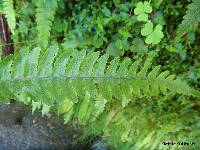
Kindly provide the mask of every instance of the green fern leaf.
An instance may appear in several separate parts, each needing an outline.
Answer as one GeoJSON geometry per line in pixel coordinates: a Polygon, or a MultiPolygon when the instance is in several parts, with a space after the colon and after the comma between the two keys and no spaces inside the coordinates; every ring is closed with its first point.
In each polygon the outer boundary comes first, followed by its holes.
{"type": "Polygon", "coordinates": [[[78,119],[81,123],[85,123],[86,121],[85,116],[86,118],[87,111],[90,104],[91,97],[89,93],[89,92],[86,91],[85,97],[84,98],[81,104],[77,115],[78,115],[78,119]]]}
{"type": "Polygon", "coordinates": [[[96,98],[95,105],[96,110],[95,115],[96,117],[100,115],[99,114],[103,112],[105,108],[107,101],[106,99],[100,96],[96,98]]]}
{"type": "Polygon", "coordinates": [[[3,9],[3,13],[4,13],[7,19],[7,20],[11,33],[14,34],[14,31],[16,27],[16,23],[15,12],[13,5],[13,0],[2,0],[3,9]]]}
{"type": "MultiPolygon", "coordinates": [[[[0,73],[1,79],[0,85],[3,86],[3,83],[8,83],[8,87],[13,93],[17,90],[18,95],[21,91],[23,87],[31,86],[30,96],[37,97],[41,100],[49,98],[53,100],[57,99],[56,94],[39,91],[43,89],[43,87],[48,88],[50,92],[59,87],[67,89],[72,92],[65,92],[74,95],[74,96],[70,96],[64,93],[65,89],[58,90],[59,94],[61,94],[60,98],[68,97],[72,100],[78,94],[84,96],[85,94],[85,89],[87,89],[90,95],[101,96],[108,100],[113,97],[119,99],[123,98],[122,95],[132,98],[137,90],[137,96],[153,95],[157,96],[161,93],[166,95],[169,91],[181,94],[190,95],[197,95],[198,93],[183,82],[166,72],[158,74],[160,67],[156,67],[148,73],[151,64],[147,63],[143,66],[139,72],[138,70],[139,61],[137,61],[131,65],[131,61],[127,59],[120,63],[116,57],[107,68],[108,55],[104,55],[98,58],[99,53],[86,54],[85,51],[76,52],[72,54],[62,53],[58,53],[58,46],[55,45],[50,47],[42,54],[39,54],[41,49],[35,48],[30,52],[27,50],[22,50],[17,54],[15,56],[11,55],[2,60],[0,64],[0,73]],[[18,87],[23,86],[20,88],[15,89],[9,87],[9,84],[14,84],[18,87]],[[59,70],[62,70],[62,74],[58,74],[59,70]],[[103,86],[103,82],[105,85],[104,89],[109,89],[107,90],[103,90],[103,86]],[[58,70],[58,65],[63,63],[60,67],[58,70]],[[38,90],[39,94],[33,94],[38,90]],[[88,75],[87,73],[85,69],[88,69],[88,75]],[[94,55],[96,59],[92,59],[94,55]],[[51,85],[57,86],[55,88],[51,85]],[[104,92],[109,91],[111,92],[104,93],[104,92]],[[91,62],[88,61],[92,58],[91,62]],[[70,86],[66,85],[67,82],[70,86]]],[[[7,98],[17,98],[8,94],[7,98]]]]}
{"type": "Polygon", "coordinates": [[[40,109],[41,107],[41,102],[39,101],[40,102],[36,102],[32,101],[32,113],[33,113],[37,110],[35,109],[40,109]]]}
{"type": "Polygon", "coordinates": [[[177,32],[177,36],[176,34],[177,38],[178,38],[182,37],[184,34],[189,32],[190,31],[196,31],[198,29],[198,25],[200,22],[200,1],[198,0],[193,0],[191,4],[188,5],[188,11],[187,9],[186,14],[183,18],[183,19],[182,23],[179,26],[177,32]]]}
{"type": "MultiPolygon", "coordinates": [[[[30,101],[32,102],[33,112],[43,106],[42,111],[43,115],[55,107],[59,114],[64,114],[65,121],[66,123],[72,119],[77,117],[78,121],[84,124],[88,121],[94,121],[101,116],[105,116],[105,111],[108,106],[115,101],[117,106],[123,108],[127,106],[133,99],[137,97],[141,98],[153,96],[157,96],[173,94],[179,94],[200,97],[200,92],[190,87],[185,82],[175,78],[175,75],[169,75],[168,71],[159,73],[160,66],[156,66],[151,69],[151,65],[147,60],[142,67],[141,59],[132,63],[128,57],[120,62],[118,58],[114,58],[109,64],[108,59],[110,58],[106,55],[99,56],[99,52],[93,52],[86,55],[86,51],[75,51],[71,53],[60,50],[56,44],[54,46],[50,46],[46,51],[42,53],[40,48],[35,48],[31,51],[25,48],[14,55],[10,55],[4,58],[0,62],[0,97],[4,100],[13,99],[24,102],[26,104],[30,101]]],[[[128,139],[128,131],[124,134],[123,139],[128,139]]],[[[113,119],[108,122],[113,122],[113,119]]]]}
{"type": "Polygon", "coordinates": [[[43,116],[49,112],[50,110],[50,106],[49,106],[45,104],[43,104],[42,111],[42,116],[43,116]]]}
{"type": "Polygon", "coordinates": [[[48,40],[50,36],[50,32],[53,20],[54,20],[54,16],[57,8],[57,0],[45,0],[47,1],[42,0],[38,0],[36,6],[37,4],[36,14],[36,18],[38,34],[38,40],[42,48],[46,48],[48,44],[48,40]]]}
{"type": "Polygon", "coordinates": [[[72,116],[74,112],[73,106],[66,114],[65,112],[64,119],[65,122],[63,123],[66,124],[72,119],[72,116]]]}

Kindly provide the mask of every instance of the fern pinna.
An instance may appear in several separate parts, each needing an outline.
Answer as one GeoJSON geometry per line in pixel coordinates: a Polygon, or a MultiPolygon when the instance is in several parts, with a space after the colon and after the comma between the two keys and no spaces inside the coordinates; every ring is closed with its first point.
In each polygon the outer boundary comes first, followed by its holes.
{"type": "MultiPolygon", "coordinates": [[[[93,52],[86,54],[86,51],[77,51],[61,50],[56,44],[41,53],[41,48],[35,48],[30,51],[26,48],[21,49],[18,53],[3,58],[0,63],[0,100],[6,100],[13,99],[24,102],[26,104],[31,103],[34,110],[42,107],[42,111],[43,115],[53,108],[57,110],[58,114],[63,114],[66,123],[73,119],[78,119],[80,126],[90,122],[87,126],[91,126],[91,133],[99,133],[103,132],[106,135],[111,135],[116,140],[113,142],[119,141],[132,143],[137,136],[135,136],[133,125],[137,119],[144,112],[138,111],[142,108],[135,106],[130,102],[137,100],[150,99],[154,97],[173,95],[176,93],[195,97],[199,97],[200,93],[186,84],[179,79],[175,79],[175,75],[169,75],[168,70],[159,74],[160,66],[153,67],[149,72],[151,65],[147,60],[141,68],[142,61],[138,60],[132,63],[130,59],[126,58],[122,61],[115,57],[112,61],[107,55],[100,56],[99,52],[93,52]]],[[[143,130],[144,135],[143,138],[147,136],[151,139],[160,137],[155,134],[154,130],[150,133],[143,130]]],[[[142,141],[138,146],[136,141],[136,148],[140,149],[142,141]]],[[[165,131],[161,130],[159,135],[164,135],[165,131]]],[[[172,130],[167,128],[169,133],[172,130]]]]}
{"type": "Polygon", "coordinates": [[[13,0],[2,0],[0,3],[2,3],[3,7],[3,12],[5,15],[6,16],[9,27],[12,33],[13,35],[14,33],[14,31],[16,27],[15,11],[14,9],[13,2],[14,4],[13,0]]]}
{"type": "Polygon", "coordinates": [[[46,48],[48,44],[48,37],[49,39],[52,23],[54,19],[55,12],[58,6],[57,5],[58,0],[38,0],[38,2],[36,4],[37,7],[36,12],[36,18],[38,34],[38,40],[40,44],[41,47],[46,48]]]}
{"type": "Polygon", "coordinates": [[[183,37],[182,36],[186,33],[192,31],[196,31],[198,29],[198,25],[200,22],[200,1],[198,0],[192,0],[192,4],[191,2],[187,7],[188,8],[186,12],[186,14],[183,18],[183,20],[179,26],[177,32],[177,38],[183,37]]]}

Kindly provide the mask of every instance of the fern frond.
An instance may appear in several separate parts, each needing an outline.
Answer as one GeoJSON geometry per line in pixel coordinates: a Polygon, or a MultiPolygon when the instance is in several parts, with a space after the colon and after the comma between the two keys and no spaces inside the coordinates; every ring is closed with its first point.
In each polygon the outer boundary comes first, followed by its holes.
{"type": "Polygon", "coordinates": [[[38,34],[38,40],[42,48],[46,48],[48,44],[48,40],[50,35],[50,32],[53,20],[54,20],[54,16],[57,8],[57,0],[38,0],[36,6],[37,6],[36,13],[36,19],[38,34]]]}
{"type": "MultiPolygon", "coordinates": [[[[127,58],[121,61],[117,57],[110,61],[108,55],[104,55],[100,56],[99,52],[93,52],[86,54],[86,51],[77,51],[69,52],[60,50],[56,44],[41,53],[41,48],[35,48],[30,51],[28,49],[24,48],[16,54],[7,56],[0,61],[0,99],[3,100],[13,99],[24,102],[26,104],[31,103],[33,107],[33,112],[42,107],[42,115],[46,113],[52,108],[56,109],[59,114],[64,114],[65,124],[74,118],[76,118],[80,124],[84,124],[89,123],[93,133],[100,132],[99,126],[105,134],[111,133],[122,141],[131,141],[135,138],[132,127],[133,122],[135,123],[138,117],[143,118],[137,114],[137,108],[128,107],[131,102],[136,98],[149,98],[152,96],[158,97],[162,95],[169,95],[178,94],[198,97],[200,96],[200,92],[190,87],[184,82],[179,79],[175,79],[175,75],[169,75],[169,71],[159,72],[161,66],[157,66],[150,69],[151,65],[149,62],[145,62],[143,67],[141,61],[139,60],[132,63],[130,59],[127,58]],[[95,125],[99,125],[97,129],[95,125]]],[[[153,130],[152,133],[146,141],[153,136],[153,130]]],[[[140,148],[144,145],[136,145],[136,146],[140,148]]]]}
{"type": "Polygon", "coordinates": [[[188,8],[186,12],[186,14],[183,18],[183,20],[179,26],[177,32],[177,37],[182,37],[184,34],[189,32],[190,31],[196,31],[198,29],[198,25],[200,22],[200,1],[198,0],[193,0],[191,4],[189,4],[187,8],[188,8]]]}
{"type": "Polygon", "coordinates": [[[13,5],[13,0],[2,0],[3,9],[3,13],[5,14],[8,24],[9,27],[12,34],[13,33],[14,35],[14,32],[16,25],[15,13],[13,5]]]}
{"type": "Polygon", "coordinates": [[[184,82],[179,79],[175,79],[175,75],[169,75],[169,71],[165,71],[159,74],[160,65],[149,71],[151,64],[146,62],[143,67],[139,69],[140,60],[132,63],[130,59],[126,59],[121,62],[120,63],[118,58],[114,58],[108,65],[108,55],[99,56],[99,52],[90,53],[88,54],[84,51],[76,51],[72,53],[60,52],[58,46],[50,46],[42,55],[40,48],[36,48],[29,52],[26,48],[22,49],[19,53],[7,57],[0,62],[0,89],[1,87],[0,96],[4,99],[13,99],[20,100],[22,95],[25,96],[23,100],[28,98],[34,101],[40,101],[47,104],[51,104],[56,101],[62,102],[66,98],[74,103],[77,103],[87,95],[93,99],[98,98],[97,102],[94,104],[100,106],[102,112],[102,106],[106,105],[106,101],[109,101],[114,98],[121,100],[124,107],[125,107],[133,97],[150,96],[158,96],[161,94],[165,95],[178,93],[180,94],[192,96],[199,96],[199,92],[191,88],[184,82]],[[11,92],[5,95],[4,94],[4,88],[11,92]],[[98,101],[104,102],[102,104],[98,101]]]}

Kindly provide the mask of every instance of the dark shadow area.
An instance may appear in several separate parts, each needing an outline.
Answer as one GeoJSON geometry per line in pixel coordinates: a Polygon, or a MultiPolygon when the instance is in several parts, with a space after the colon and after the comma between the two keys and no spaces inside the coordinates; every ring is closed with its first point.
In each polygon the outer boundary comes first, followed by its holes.
{"type": "Polygon", "coordinates": [[[55,115],[49,113],[46,117],[41,117],[41,113],[35,113],[33,116],[30,109],[22,104],[18,103],[12,103],[10,104],[0,105],[0,150],[89,150],[88,144],[77,145],[73,145],[71,141],[75,141],[79,137],[80,133],[77,128],[75,128],[71,125],[64,125],[63,120],[55,115]]]}

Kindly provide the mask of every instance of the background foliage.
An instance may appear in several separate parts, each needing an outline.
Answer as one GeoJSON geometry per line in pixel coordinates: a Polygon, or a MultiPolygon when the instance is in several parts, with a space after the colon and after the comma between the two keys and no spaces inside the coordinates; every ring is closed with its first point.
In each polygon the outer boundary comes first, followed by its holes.
{"type": "MultiPolygon", "coordinates": [[[[76,0],[67,1],[63,0],[23,0],[19,1],[11,0],[4,0],[0,2],[0,13],[5,14],[10,28],[15,53],[25,48],[30,49],[38,46],[42,49],[41,54],[47,52],[46,48],[57,43],[60,50],[67,53],[73,52],[77,50],[83,51],[84,49],[87,53],[94,52],[100,52],[100,55],[106,54],[110,55],[110,59],[118,57],[123,58],[130,58],[132,62],[139,59],[151,62],[153,66],[161,65],[161,71],[168,70],[187,82],[192,87],[199,90],[200,86],[200,30],[199,26],[200,18],[200,0],[166,0],[152,0],[148,2],[141,2],[138,0],[114,0],[106,1],[100,0],[94,1],[90,0],[86,1],[76,0]]],[[[149,96],[142,98],[135,98],[126,109],[119,109],[117,104],[106,107],[101,119],[83,127],[85,132],[83,137],[91,136],[102,135],[114,149],[128,149],[132,148],[139,149],[158,148],[163,149],[167,147],[162,144],[163,140],[178,141],[188,141],[196,142],[194,149],[199,147],[197,144],[200,139],[200,126],[199,117],[200,103],[198,98],[180,95],[169,95],[156,98],[149,96]],[[106,115],[111,110],[118,112],[113,122],[102,131],[101,127],[106,115]],[[135,133],[133,137],[128,135],[135,133]]],[[[40,104],[33,103],[33,111],[40,104]]],[[[44,113],[49,111],[48,107],[45,107],[44,113]]],[[[72,105],[67,102],[66,107],[72,105]]],[[[169,149],[178,148],[173,146],[169,149]]]]}

